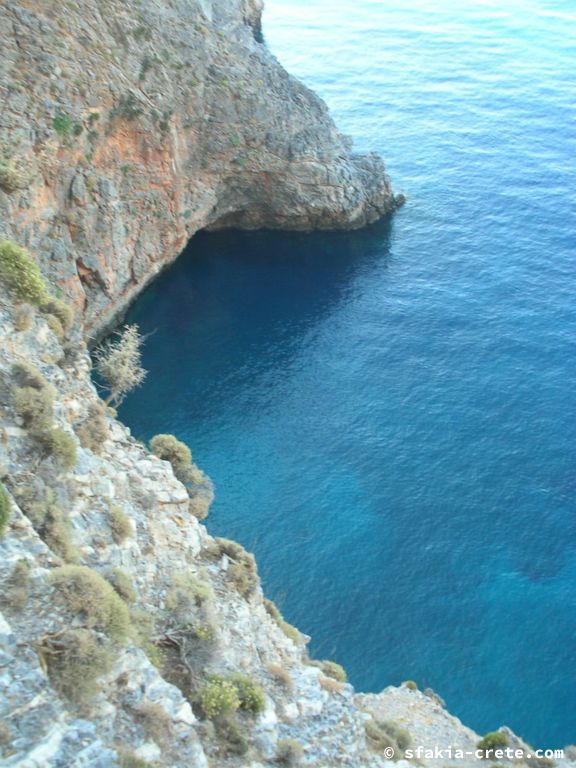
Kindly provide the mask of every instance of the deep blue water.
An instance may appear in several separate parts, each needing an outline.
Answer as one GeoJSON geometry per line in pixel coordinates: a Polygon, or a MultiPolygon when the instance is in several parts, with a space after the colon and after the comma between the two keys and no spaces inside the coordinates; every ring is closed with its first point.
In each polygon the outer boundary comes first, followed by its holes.
{"type": "Polygon", "coordinates": [[[358,148],[381,151],[397,189],[406,191],[409,203],[391,221],[351,234],[226,233],[196,237],[180,260],[141,297],[128,318],[150,333],[143,361],[151,373],[144,387],[127,400],[120,413],[139,438],[170,431],[189,443],[198,462],[214,479],[218,495],[208,525],[212,532],[238,539],[256,552],[267,593],[278,601],[288,619],[313,636],[312,653],[341,660],[358,689],[375,690],[410,677],[442,694],[451,710],[480,732],[505,724],[543,748],[576,741],[576,488],[574,395],[576,388],[575,202],[576,176],[576,14],[572,0],[487,0],[460,7],[450,0],[391,2],[383,0],[268,0],[264,34],[282,62],[326,98],[342,130],[354,136],[358,148]]]}

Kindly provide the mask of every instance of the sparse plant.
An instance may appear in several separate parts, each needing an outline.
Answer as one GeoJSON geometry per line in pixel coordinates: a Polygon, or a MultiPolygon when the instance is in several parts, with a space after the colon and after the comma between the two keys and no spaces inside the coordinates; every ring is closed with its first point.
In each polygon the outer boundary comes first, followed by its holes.
{"type": "Polygon", "coordinates": [[[322,689],[329,693],[333,694],[338,693],[342,693],[344,689],[344,684],[339,682],[333,678],[322,675],[319,678],[319,684],[322,689]]]}
{"type": "Polygon", "coordinates": [[[105,404],[99,400],[90,404],[86,417],[75,429],[77,435],[83,448],[86,448],[96,453],[100,453],[103,443],[109,438],[109,427],[105,404]]]}
{"type": "Polygon", "coordinates": [[[113,660],[113,653],[110,645],[101,639],[94,631],[84,628],[68,630],[55,636],[45,637],[38,650],[41,656],[46,661],[51,682],[59,692],[77,705],[85,704],[97,692],[97,679],[109,671],[113,660]]]}
{"type": "Polygon", "coordinates": [[[0,539],[3,537],[6,531],[10,517],[10,500],[7,491],[0,480],[0,539]]]}
{"type": "Polygon", "coordinates": [[[46,432],[51,428],[53,417],[53,390],[48,386],[38,389],[29,386],[14,389],[13,396],[14,407],[17,414],[24,421],[24,426],[30,430],[33,434],[40,434],[46,432]]]}
{"type": "Polygon", "coordinates": [[[240,709],[255,715],[260,713],[265,710],[266,700],[262,687],[257,683],[251,679],[239,673],[233,673],[228,679],[236,687],[240,701],[240,709]]]}
{"type": "Polygon", "coordinates": [[[333,679],[340,683],[347,683],[347,674],[344,668],[339,664],[330,660],[323,660],[319,665],[324,675],[333,679]]]}
{"type": "Polygon", "coordinates": [[[485,757],[489,757],[490,751],[499,748],[506,747],[508,744],[508,737],[503,731],[494,731],[492,732],[488,732],[477,744],[477,749],[483,752],[485,757]]]}
{"type": "Polygon", "coordinates": [[[63,468],[69,470],[75,466],[77,459],[77,453],[76,444],[72,437],[66,432],[59,428],[52,428],[41,435],[41,442],[47,452],[52,455],[63,468]]]}
{"type": "Polygon", "coordinates": [[[276,623],[285,635],[297,644],[303,644],[304,638],[298,629],[285,620],[276,604],[271,600],[267,598],[264,598],[264,606],[267,612],[276,623]]]}
{"type": "Polygon", "coordinates": [[[70,530],[70,522],[68,516],[60,507],[55,504],[50,504],[47,509],[44,519],[39,531],[47,546],[51,549],[68,563],[76,563],[79,558],[79,553],[77,548],[72,541],[70,530]]]}
{"type": "Polygon", "coordinates": [[[114,505],[110,507],[109,514],[109,521],[113,539],[116,544],[122,544],[132,533],[132,526],[128,515],[119,507],[114,505]]]}
{"type": "Polygon", "coordinates": [[[271,662],[266,665],[266,670],[271,677],[289,691],[293,686],[292,679],[287,669],[281,665],[276,663],[271,662]]]}
{"type": "Polygon", "coordinates": [[[206,716],[211,719],[236,711],[240,706],[241,703],[236,686],[228,680],[220,676],[213,676],[203,687],[200,691],[200,702],[203,710],[206,716]]]}
{"type": "Polygon", "coordinates": [[[17,305],[14,309],[14,324],[17,331],[22,332],[30,329],[32,326],[34,318],[34,308],[31,304],[25,303],[17,305]]]}
{"type": "Polygon", "coordinates": [[[300,764],[303,752],[303,748],[301,744],[294,739],[288,738],[278,740],[276,752],[276,761],[284,765],[294,767],[300,764]]]}
{"type": "Polygon", "coordinates": [[[140,758],[132,752],[121,751],[118,756],[119,764],[119,768],[155,768],[153,764],[140,758]]]}
{"type": "Polygon", "coordinates": [[[121,598],[127,603],[131,603],[135,602],[137,595],[132,580],[124,571],[119,568],[113,568],[107,575],[107,579],[121,598]]]}
{"type": "Polygon", "coordinates": [[[51,297],[40,306],[41,312],[48,316],[56,317],[64,333],[71,329],[74,317],[73,311],[71,307],[61,300],[53,297],[51,297]]]}
{"type": "Polygon", "coordinates": [[[207,549],[209,555],[216,557],[226,556],[229,561],[227,572],[227,576],[234,584],[240,593],[247,598],[252,594],[258,584],[258,580],[256,562],[254,556],[246,551],[240,544],[231,540],[217,537],[214,541],[207,549]]]}
{"type": "Polygon", "coordinates": [[[88,626],[92,628],[99,627],[104,630],[109,637],[118,641],[126,639],[130,630],[130,618],[127,606],[108,582],[94,570],[84,566],[68,565],[54,570],[50,577],[50,582],[61,594],[70,610],[81,615],[88,626]]]}
{"type": "Polygon", "coordinates": [[[11,574],[7,581],[6,588],[2,595],[0,593],[0,601],[6,602],[13,609],[18,611],[23,609],[28,599],[30,588],[30,563],[25,559],[20,559],[15,564],[11,574]]]}
{"type": "Polygon", "coordinates": [[[417,691],[419,690],[418,686],[416,682],[412,680],[407,680],[402,683],[402,687],[404,687],[412,691],[417,691]]]}
{"type": "Polygon", "coordinates": [[[0,189],[9,194],[20,189],[24,189],[28,184],[30,180],[28,175],[16,161],[4,151],[0,153],[0,189]]]}
{"type": "Polygon", "coordinates": [[[136,98],[132,92],[120,96],[118,103],[111,113],[111,117],[114,117],[132,121],[143,114],[143,110],[136,98]]]}
{"type": "Polygon", "coordinates": [[[193,483],[201,478],[198,471],[192,463],[192,455],[189,447],[174,436],[169,434],[160,434],[153,437],[150,442],[150,448],[153,453],[161,459],[170,462],[177,478],[185,484],[193,483]]]}
{"type": "Polygon", "coordinates": [[[248,752],[249,746],[247,741],[241,734],[237,724],[229,717],[221,717],[216,722],[216,728],[218,736],[224,740],[226,753],[229,755],[243,756],[248,752]]]}
{"type": "Polygon", "coordinates": [[[12,373],[17,383],[23,387],[30,387],[40,391],[50,386],[38,368],[27,361],[20,361],[12,366],[12,373]]]}
{"type": "Polygon", "coordinates": [[[389,721],[376,720],[372,719],[365,723],[365,729],[366,735],[370,744],[374,750],[381,752],[391,748],[393,751],[393,760],[402,759],[405,750],[411,745],[411,737],[408,731],[389,721]]]}
{"type": "Polygon", "coordinates": [[[37,264],[30,256],[26,250],[11,241],[0,240],[0,278],[16,295],[20,300],[36,305],[44,303],[48,298],[46,285],[37,264]]]}
{"type": "Polygon", "coordinates": [[[110,340],[98,349],[95,354],[96,368],[109,390],[109,394],[106,400],[106,404],[119,405],[127,394],[142,384],[146,376],[146,372],[141,364],[141,348],[143,340],[137,325],[127,325],[110,340]]]}

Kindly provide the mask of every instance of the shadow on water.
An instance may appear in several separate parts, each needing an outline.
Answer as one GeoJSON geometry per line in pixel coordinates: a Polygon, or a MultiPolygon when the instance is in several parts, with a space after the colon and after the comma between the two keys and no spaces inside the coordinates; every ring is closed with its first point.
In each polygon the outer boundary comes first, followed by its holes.
{"type": "Polygon", "coordinates": [[[159,429],[181,432],[182,419],[189,423],[218,417],[222,403],[233,392],[238,403],[242,403],[272,370],[286,370],[314,329],[354,290],[355,281],[373,268],[383,269],[388,261],[392,222],[385,219],[368,228],[352,232],[309,233],[262,231],[225,231],[214,233],[201,232],[193,238],[176,262],[145,291],[127,315],[127,323],[137,323],[144,334],[150,334],[143,353],[143,364],[150,374],[145,388],[132,393],[119,414],[130,424],[137,412],[137,437],[145,437],[159,429]],[[143,416],[154,401],[160,409],[168,397],[172,407],[164,414],[172,423],[159,425],[157,410],[143,416]],[[179,374],[174,376],[174,355],[179,355],[179,374]],[[204,353],[209,346],[209,359],[204,353]]]}

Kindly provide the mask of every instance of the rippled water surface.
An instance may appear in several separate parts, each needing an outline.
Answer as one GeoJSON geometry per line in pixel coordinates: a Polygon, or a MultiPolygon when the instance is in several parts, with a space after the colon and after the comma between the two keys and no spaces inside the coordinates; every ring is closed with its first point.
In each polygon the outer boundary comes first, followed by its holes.
{"type": "Polygon", "coordinates": [[[266,590],[281,606],[287,618],[312,636],[312,653],[341,660],[358,689],[373,690],[411,678],[438,691],[453,712],[481,732],[506,723],[531,741],[548,748],[576,741],[576,567],[575,366],[576,10],[567,0],[489,0],[460,4],[446,0],[269,0],[264,29],[269,44],[286,66],[327,99],[343,132],[354,135],[357,147],[382,152],[397,190],[404,190],[410,202],[389,222],[352,234],[227,233],[195,238],[182,258],[143,295],[129,316],[149,333],[144,364],[152,372],[145,386],[129,398],[120,413],[139,438],[170,431],[190,443],[197,462],[214,478],[218,496],[208,523],[212,533],[237,538],[257,553],[266,590]]]}

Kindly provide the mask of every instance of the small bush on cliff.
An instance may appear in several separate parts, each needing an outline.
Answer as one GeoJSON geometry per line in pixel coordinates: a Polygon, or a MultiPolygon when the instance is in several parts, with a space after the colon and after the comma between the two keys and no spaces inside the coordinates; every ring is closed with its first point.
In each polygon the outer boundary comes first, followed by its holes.
{"type": "Polygon", "coordinates": [[[393,760],[402,759],[405,750],[411,746],[411,737],[408,731],[389,721],[375,720],[369,720],[365,725],[365,731],[369,742],[373,749],[380,752],[390,748],[394,749],[393,760]]]}
{"type": "Polygon", "coordinates": [[[24,426],[30,430],[33,434],[40,434],[48,431],[51,427],[53,419],[53,401],[54,397],[52,389],[47,386],[41,389],[33,387],[27,386],[14,389],[13,397],[14,407],[17,414],[24,422],[24,426]]]}
{"type": "Polygon", "coordinates": [[[24,249],[13,242],[5,240],[0,240],[0,278],[16,295],[19,299],[37,305],[44,303],[48,298],[45,282],[38,266],[24,249]]]}
{"type": "Polygon", "coordinates": [[[109,520],[113,539],[116,544],[120,544],[132,534],[132,526],[129,518],[121,508],[117,506],[111,506],[109,512],[109,520]]]}
{"type": "Polygon", "coordinates": [[[477,744],[477,749],[483,751],[485,756],[489,756],[486,753],[491,750],[508,746],[508,738],[505,733],[498,731],[494,731],[486,734],[477,744]]]}
{"type": "Polygon", "coordinates": [[[141,347],[144,340],[140,333],[137,325],[127,326],[115,334],[113,338],[100,347],[95,353],[96,368],[109,390],[109,394],[105,404],[119,405],[128,393],[142,384],[146,376],[146,372],[141,364],[141,347]]]}
{"type": "Polygon", "coordinates": [[[53,428],[42,434],[40,440],[45,450],[54,457],[59,464],[65,469],[70,470],[76,465],[77,457],[76,443],[68,433],[59,428],[53,428]]]}
{"type": "Polygon", "coordinates": [[[324,675],[333,679],[341,683],[347,683],[347,673],[341,665],[331,660],[324,660],[318,664],[324,675]]]}
{"type": "Polygon", "coordinates": [[[136,592],[132,580],[124,571],[119,568],[113,568],[106,576],[109,582],[121,598],[127,603],[133,603],[136,599],[136,592]]]}
{"type": "Polygon", "coordinates": [[[30,563],[25,559],[19,559],[16,563],[8,580],[3,594],[0,593],[0,601],[6,602],[12,608],[19,611],[23,609],[28,599],[30,588],[30,563]]]}
{"type": "Polygon", "coordinates": [[[3,485],[0,481],[0,539],[4,536],[10,517],[10,502],[8,494],[3,485]]]}
{"type": "Polygon", "coordinates": [[[304,642],[304,638],[297,628],[292,625],[285,620],[277,606],[273,601],[267,598],[264,598],[264,606],[267,612],[276,623],[286,636],[298,644],[302,644],[304,642]]]}
{"type": "Polygon", "coordinates": [[[95,571],[85,566],[67,565],[53,571],[50,577],[50,582],[60,592],[71,611],[81,614],[89,627],[101,627],[111,639],[121,641],[127,638],[130,630],[130,618],[127,606],[109,583],[95,571]]]}
{"type": "Polygon", "coordinates": [[[150,442],[150,448],[153,453],[160,458],[170,462],[177,478],[185,484],[197,482],[202,479],[202,475],[192,462],[192,455],[189,447],[174,436],[169,434],[159,434],[152,438],[150,442]]]}
{"type": "Polygon", "coordinates": [[[102,401],[98,400],[89,406],[87,416],[75,429],[77,435],[83,448],[89,449],[96,453],[100,453],[103,443],[109,438],[109,426],[106,414],[106,407],[102,401]]]}
{"type": "Polygon", "coordinates": [[[23,387],[30,387],[40,391],[50,386],[41,372],[32,364],[27,361],[21,361],[13,365],[12,370],[13,375],[17,383],[23,387]]]}
{"type": "Polygon", "coordinates": [[[85,704],[97,691],[97,679],[110,670],[114,655],[109,644],[102,640],[94,631],[84,628],[68,630],[60,635],[45,638],[39,649],[40,656],[46,661],[51,682],[58,691],[77,705],[85,704]]]}
{"type": "Polygon", "coordinates": [[[72,308],[64,302],[62,300],[52,297],[40,307],[41,312],[48,315],[49,314],[55,316],[60,322],[64,330],[67,331],[72,327],[74,317],[72,308]]]}
{"type": "Polygon", "coordinates": [[[203,710],[206,716],[211,719],[236,711],[240,706],[241,702],[235,685],[228,680],[220,676],[214,676],[200,691],[200,702],[203,710]]]}
{"type": "Polygon", "coordinates": [[[255,715],[264,711],[266,702],[263,690],[259,684],[247,677],[239,673],[234,673],[228,679],[236,688],[240,701],[240,709],[255,715]]]}
{"type": "Polygon", "coordinates": [[[34,307],[26,302],[18,305],[14,308],[14,324],[17,331],[22,332],[28,330],[32,327],[34,316],[34,307]]]}
{"type": "Polygon", "coordinates": [[[276,761],[284,765],[292,767],[297,766],[300,764],[303,752],[303,746],[297,741],[290,738],[277,740],[276,761]]]}

